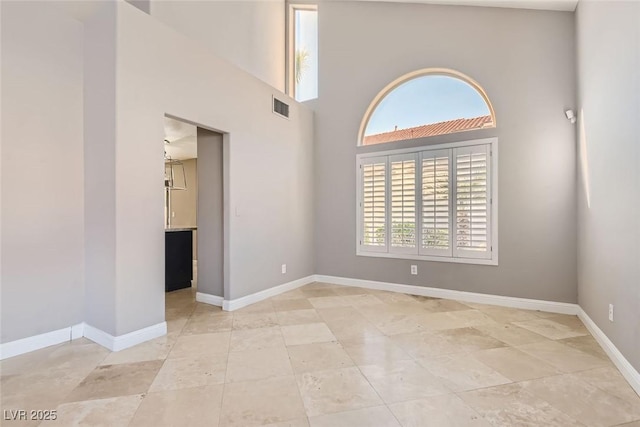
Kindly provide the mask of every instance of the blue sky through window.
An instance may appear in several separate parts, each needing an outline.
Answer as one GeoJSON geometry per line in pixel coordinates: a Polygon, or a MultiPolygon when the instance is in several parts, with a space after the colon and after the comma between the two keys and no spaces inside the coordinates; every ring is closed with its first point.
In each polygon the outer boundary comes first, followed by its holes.
{"type": "Polygon", "coordinates": [[[471,85],[457,78],[439,75],[427,75],[412,79],[402,84],[389,93],[379,104],[371,116],[364,135],[373,135],[394,130],[396,125],[399,130],[444,121],[490,115],[490,111],[484,99],[471,85]]]}

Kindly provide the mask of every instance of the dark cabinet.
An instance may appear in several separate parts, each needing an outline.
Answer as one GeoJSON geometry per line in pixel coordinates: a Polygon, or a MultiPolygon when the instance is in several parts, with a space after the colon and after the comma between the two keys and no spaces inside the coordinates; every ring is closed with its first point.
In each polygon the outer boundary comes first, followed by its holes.
{"type": "Polygon", "coordinates": [[[169,229],[165,231],[165,291],[168,292],[180,289],[191,287],[191,282],[193,278],[193,238],[191,229],[169,229]]]}

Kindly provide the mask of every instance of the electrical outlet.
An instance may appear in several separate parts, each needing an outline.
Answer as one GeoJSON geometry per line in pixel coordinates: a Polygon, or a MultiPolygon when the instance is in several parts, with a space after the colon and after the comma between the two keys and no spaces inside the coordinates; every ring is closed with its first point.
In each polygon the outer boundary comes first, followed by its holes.
{"type": "Polygon", "coordinates": [[[417,275],[417,265],[411,265],[411,274],[413,275],[417,275]]]}
{"type": "Polygon", "coordinates": [[[286,274],[287,270],[287,268],[286,264],[282,264],[281,269],[282,274],[286,274]]]}
{"type": "Polygon", "coordinates": [[[175,213],[173,210],[171,213],[171,217],[174,218],[175,218],[175,213]]]}
{"type": "Polygon", "coordinates": [[[609,304],[609,311],[608,318],[609,316],[609,321],[613,322],[614,320],[614,308],[613,304],[609,304]]]}

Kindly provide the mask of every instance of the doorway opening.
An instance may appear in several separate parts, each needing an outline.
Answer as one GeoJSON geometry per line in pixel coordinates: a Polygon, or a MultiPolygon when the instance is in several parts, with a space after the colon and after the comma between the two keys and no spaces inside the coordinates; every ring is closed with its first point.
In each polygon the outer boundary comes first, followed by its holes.
{"type": "Polygon", "coordinates": [[[164,193],[165,207],[164,211],[165,237],[165,301],[167,321],[191,316],[197,298],[221,306],[224,298],[225,264],[225,220],[224,203],[225,195],[223,134],[172,116],[165,116],[164,121],[165,136],[164,141],[164,193]]]}

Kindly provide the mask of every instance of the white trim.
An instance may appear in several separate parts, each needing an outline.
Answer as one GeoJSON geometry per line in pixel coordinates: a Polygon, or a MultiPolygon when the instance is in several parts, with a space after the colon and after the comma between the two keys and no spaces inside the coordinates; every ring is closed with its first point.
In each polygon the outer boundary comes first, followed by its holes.
{"type": "Polygon", "coordinates": [[[79,338],[84,337],[84,330],[85,324],[84,322],[76,325],[71,326],[71,340],[74,340],[79,338]]]}
{"type": "Polygon", "coordinates": [[[384,156],[417,152],[426,151],[439,150],[472,146],[479,145],[490,145],[493,149],[495,144],[497,146],[498,138],[496,137],[492,137],[488,138],[484,138],[436,144],[424,145],[413,147],[397,149],[372,151],[357,154],[356,157],[364,159],[364,158],[384,156]]]}
{"type": "Polygon", "coordinates": [[[72,336],[72,330],[75,326],[60,329],[32,336],[1,344],[0,345],[0,360],[2,360],[51,346],[70,341],[72,336]]]}
{"type": "Polygon", "coordinates": [[[619,370],[624,377],[634,390],[640,395],[640,374],[631,364],[617,348],[600,328],[596,324],[581,307],[579,307],[578,316],[606,353],[619,370]]]}
{"type": "Polygon", "coordinates": [[[320,275],[316,275],[316,281],[321,282],[339,285],[381,290],[416,295],[470,302],[516,308],[574,315],[578,314],[580,307],[576,304],[503,296],[445,289],[393,283],[320,275]]]}
{"type": "Polygon", "coordinates": [[[144,328],[119,336],[114,336],[85,323],[84,326],[84,336],[110,350],[116,352],[133,346],[153,339],[167,334],[167,325],[164,321],[157,324],[144,328]]]}
{"type": "Polygon", "coordinates": [[[216,306],[221,307],[223,306],[223,301],[224,301],[223,297],[217,296],[212,295],[200,292],[196,292],[196,301],[199,302],[216,306]]]}
{"type": "Polygon", "coordinates": [[[223,305],[223,310],[228,311],[233,311],[261,301],[266,299],[314,282],[317,278],[314,274],[309,276],[305,277],[280,285],[255,293],[239,298],[231,300],[224,300],[223,305]]]}
{"type": "Polygon", "coordinates": [[[458,263],[480,265],[484,265],[497,266],[498,264],[497,253],[494,259],[470,258],[456,258],[448,256],[425,255],[421,255],[402,253],[390,253],[356,250],[356,256],[399,259],[409,260],[428,261],[439,262],[458,263]]]}

